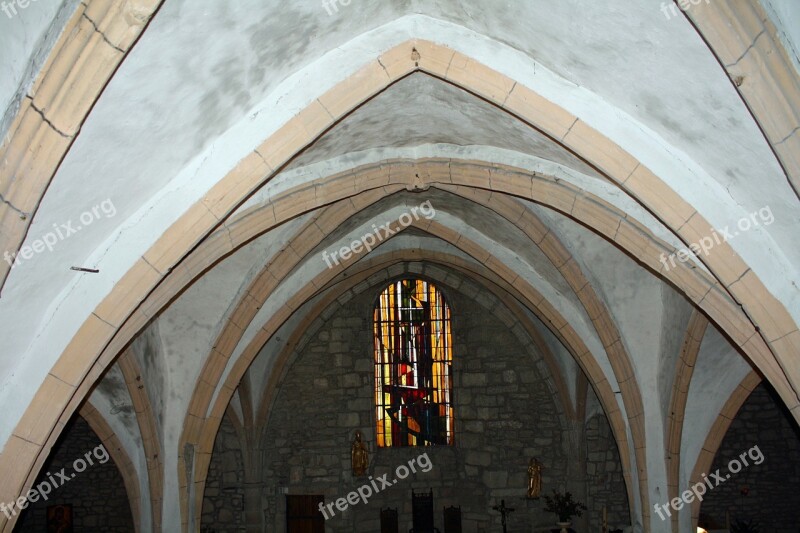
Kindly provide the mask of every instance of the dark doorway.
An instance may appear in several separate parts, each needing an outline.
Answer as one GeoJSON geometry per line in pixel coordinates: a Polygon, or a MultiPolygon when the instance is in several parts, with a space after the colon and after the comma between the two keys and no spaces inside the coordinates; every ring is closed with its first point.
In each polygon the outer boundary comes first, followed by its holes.
{"type": "Polygon", "coordinates": [[[287,533],[325,533],[324,518],[319,509],[319,504],[324,502],[324,497],[321,495],[286,495],[287,511],[287,533]]]}

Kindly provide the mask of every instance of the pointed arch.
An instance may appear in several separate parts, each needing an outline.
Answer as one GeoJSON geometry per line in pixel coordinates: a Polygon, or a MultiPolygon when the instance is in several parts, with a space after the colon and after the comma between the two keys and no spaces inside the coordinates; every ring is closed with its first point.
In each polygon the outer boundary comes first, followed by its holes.
{"type": "MultiPolygon", "coordinates": [[[[488,252],[475,243],[442,226],[415,221],[409,227],[416,227],[448,242],[479,261],[500,277],[499,284],[506,290],[514,294],[519,292],[519,297],[561,341],[585,373],[590,376],[616,435],[623,457],[626,479],[630,486],[638,481],[637,476],[631,476],[631,465],[628,452],[627,430],[615,396],[603,372],[592,353],[569,323],[538,291],[501,264],[488,252]]],[[[206,468],[210,451],[208,445],[212,442],[223,413],[240,377],[246,370],[269,337],[306,301],[329,283],[342,271],[355,262],[352,256],[349,260],[321,273],[294,294],[291,300],[269,318],[266,325],[261,326],[231,367],[231,371],[217,389],[219,392],[204,419],[194,415],[185,426],[181,446],[194,443],[198,450],[195,454],[196,462],[194,484],[203,483],[202,473],[206,468]]],[[[192,404],[196,407],[210,401],[213,390],[204,381],[198,384],[192,404]],[[199,400],[205,396],[205,402],[199,400]]],[[[263,281],[254,280],[253,287],[276,287],[280,280],[274,277],[275,269],[268,268],[264,277],[269,278],[263,281]]],[[[208,368],[220,372],[227,364],[225,359],[214,361],[208,368]]],[[[227,359],[232,354],[234,342],[226,340],[217,342],[228,345],[228,355],[216,354],[227,359]]],[[[268,297],[268,290],[254,297],[256,307],[268,297]]],[[[295,260],[282,266],[287,275],[294,267],[295,260]]],[[[252,304],[248,301],[245,311],[254,314],[252,304]]],[[[396,232],[403,230],[396,222],[390,229],[396,232]]],[[[193,498],[196,502],[201,495],[195,490],[193,498]]],[[[640,442],[637,436],[634,431],[632,438],[634,442],[640,442]]],[[[640,498],[646,498],[647,494],[640,489],[640,498]]],[[[238,331],[240,335],[242,331],[238,326],[229,331],[238,331]]],[[[636,499],[632,498],[631,505],[632,510],[636,499]]],[[[208,370],[202,373],[208,377],[208,370]]]]}

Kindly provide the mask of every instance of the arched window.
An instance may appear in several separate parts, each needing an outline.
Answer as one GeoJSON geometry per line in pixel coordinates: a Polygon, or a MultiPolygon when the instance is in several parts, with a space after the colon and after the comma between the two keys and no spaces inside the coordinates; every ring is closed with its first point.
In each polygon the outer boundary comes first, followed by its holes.
{"type": "Polygon", "coordinates": [[[450,310],[440,292],[434,285],[419,279],[404,279],[392,283],[381,294],[374,312],[375,391],[377,442],[379,447],[450,445],[454,442],[454,426],[452,400],[452,339],[450,325],[450,310]]]}

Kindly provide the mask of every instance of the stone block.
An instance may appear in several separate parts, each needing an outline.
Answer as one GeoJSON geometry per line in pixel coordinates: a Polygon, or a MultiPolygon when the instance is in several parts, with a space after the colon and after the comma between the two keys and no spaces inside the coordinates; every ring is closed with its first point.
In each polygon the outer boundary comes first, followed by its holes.
{"type": "Polygon", "coordinates": [[[372,359],[361,358],[356,360],[354,368],[356,372],[365,373],[372,373],[374,370],[374,363],[372,359]]]}
{"type": "Polygon", "coordinates": [[[480,433],[484,433],[484,422],[480,421],[468,421],[464,423],[464,431],[480,433]]]}
{"type": "Polygon", "coordinates": [[[361,387],[361,376],[357,374],[345,374],[339,377],[341,387],[346,388],[361,387]]]}
{"type": "Polygon", "coordinates": [[[507,487],[508,481],[508,472],[504,471],[485,471],[482,477],[484,484],[491,489],[499,488],[503,488],[507,487]]]}
{"type": "Polygon", "coordinates": [[[353,364],[352,360],[352,356],[347,354],[338,353],[334,355],[334,362],[336,367],[342,367],[351,368],[353,364]]]}
{"type": "Polygon", "coordinates": [[[355,412],[370,412],[374,405],[374,401],[372,397],[368,398],[361,398],[347,401],[347,410],[355,412]]]}
{"type": "Polygon", "coordinates": [[[462,386],[467,387],[481,387],[487,385],[487,375],[484,373],[464,373],[462,376],[462,386]]]}
{"type": "Polygon", "coordinates": [[[340,427],[345,428],[356,428],[359,423],[359,417],[358,413],[346,413],[338,415],[338,423],[340,427]]]}
{"type": "Polygon", "coordinates": [[[465,453],[464,460],[465,464],[477,466],[481,466],[485,467],[491,465],[492,461],[492,458],[490,454],[485,452],[479,451],[469,451],[465,453]]]}
{"type": "Polygon", "coordinates": [[[477,419],[485,421],[491,421],[496,419],[499,417],[500,411],[498,408],[491,407],[481,407],[477,409],[477,419]]]}

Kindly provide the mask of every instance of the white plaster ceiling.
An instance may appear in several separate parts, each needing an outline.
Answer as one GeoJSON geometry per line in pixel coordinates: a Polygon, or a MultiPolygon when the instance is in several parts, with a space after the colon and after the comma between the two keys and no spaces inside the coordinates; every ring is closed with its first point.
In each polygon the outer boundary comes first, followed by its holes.
{"type": "Polygon", "coordinates": [[[499,113],[496,107],[460,89],[424,74],[417,73],[401,80],[357,110],[325,135],[291,164],[289,168],[301,167],[354,152],[362,152],[384,148],[402,148],[433,144],[450,144],[458,146],[482,146],[493,147],[538,157],[573,169],[586,175],[602,178],[595,170],[561,146],[509,114],[499,113]]]}

